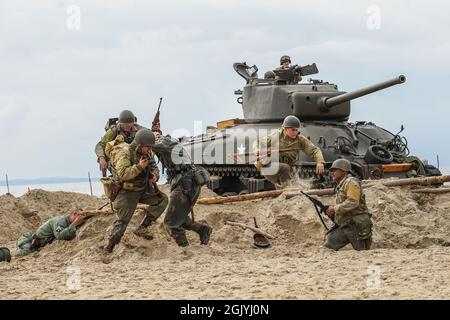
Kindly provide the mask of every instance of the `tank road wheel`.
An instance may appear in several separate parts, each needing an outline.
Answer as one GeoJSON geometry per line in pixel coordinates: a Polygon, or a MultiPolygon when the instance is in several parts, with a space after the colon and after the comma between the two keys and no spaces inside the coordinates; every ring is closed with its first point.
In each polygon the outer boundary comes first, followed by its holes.
{"type": "Polygon", "coordinates": [[[374,145],[369,147],[365,156],[364,159],[368,164],[385,164],[392,163],[393,159],[393,155],[387,150],[379,145],[374,145]]]}

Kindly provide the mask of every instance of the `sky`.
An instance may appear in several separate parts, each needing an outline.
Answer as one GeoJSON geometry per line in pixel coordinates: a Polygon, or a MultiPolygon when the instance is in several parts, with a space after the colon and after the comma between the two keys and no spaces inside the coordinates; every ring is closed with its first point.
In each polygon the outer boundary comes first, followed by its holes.
{"type": "Polygon", "coordinates": [[[0,0],[0,134],[3,146],[0,158],[0,177],[19,178],[60,177],[84,177],[89,170],[92,175],[99,175],[94,148],[103,133],[106,119],[117,116],[122,109],[131,109],[142,125],[150,125],[159,101],[162,96],[161,128],[167,133],[194,132],[194,121],[201,121],[203,128],[225,119],[242,117],[242,110],[233,92],[245,84],[232,68],[232,63],[245,61],[250,65],[257,64],[261,77],[265,71],[277,67],[281,55],[290,55],[294,64],[304,65],[316,62],[320,72],[314,77],[337,84],[340,90],[350,91],[403,74],[408,78],[406,83],[354,101],[350,121],[367,120],[396,133],[403,124],[411,152],[435,165],[438,153],[441,166],[450,166],[450,150],[447,146],[450,84],[450,2],[446,1],[377,0],[317,1],[211,0],[154,1],[110,0],[106,1],[40,1],[0,0]]]}

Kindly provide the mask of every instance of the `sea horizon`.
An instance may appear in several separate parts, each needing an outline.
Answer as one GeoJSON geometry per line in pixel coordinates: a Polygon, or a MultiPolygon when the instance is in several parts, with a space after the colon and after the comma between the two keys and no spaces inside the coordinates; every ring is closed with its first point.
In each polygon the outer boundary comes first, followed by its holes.
{"type": "MultiPolygon", "coordinates": [[[[55,192],[57,191],[82,193],[91,195],[91,191],[88,178],[38,178],[34,179],[15,179],[10,181],[9,186],[10,193],[16,197],[19,197],[31,190],[40,189],[47,191],[55,192]],[[23,182],[20,184],[12,183],[13,180],[23,182]],[[53,181],[51,182],[37,183],[36,181],[53,181]],[[31,182],[35,183],[26,183],[26,181],[31,182]]],[[[103,196],[103,186],[100,181],[100,177],[91,177],[92,189],[92,195],[99,197],[103,196]]],[[[0,196],[8,193],[6,183],[2,184],[0,183],[0,196]]],[[[450,167],[441,167],[441,171],[443,175],[450,174],[450,167]]],[[[164,183],[164,179],[163,179],[158,183],[164,183]]]]}

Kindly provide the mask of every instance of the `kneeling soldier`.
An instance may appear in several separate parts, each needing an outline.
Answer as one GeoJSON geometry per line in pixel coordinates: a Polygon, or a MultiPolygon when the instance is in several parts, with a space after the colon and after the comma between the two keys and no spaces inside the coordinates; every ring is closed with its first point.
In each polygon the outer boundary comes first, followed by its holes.
{"type": "Polygon", "coordinates": [[[349,161],[344,159],[338,159],[332,164],[331,171],[333,177],[338,184],[336,188],[336,206],[327,208],[326,213],[328,217],[333,218],[338,227],[330,232],[327,236],[325,244],[326,247],[337,251],[350,243],[355,250],[369,250],[372,242],[372,226],[371,215],[368,210],[366,203],[365,196],[362,190],[360,181],[356,178],[350,175],[351,169],[351,165],[349,161]]]}

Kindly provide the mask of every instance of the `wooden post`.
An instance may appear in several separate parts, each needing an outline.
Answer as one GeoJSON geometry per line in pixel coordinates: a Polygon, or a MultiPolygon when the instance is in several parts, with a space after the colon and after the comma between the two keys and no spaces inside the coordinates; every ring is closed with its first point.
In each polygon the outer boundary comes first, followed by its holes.
{"type": "Polygon", "coordinates": [[[10,195],[9,183],[8,179],[8,175],[6,173],[6,179],[7,191],[7,195],[10,195]]]}
{"type": "Polygon", "coordinates": [[[88,177],[89,181],[90,189],[91,196],[93,196],[93,192],[91,180],[90,173],[88,170],[88,177]]]}

